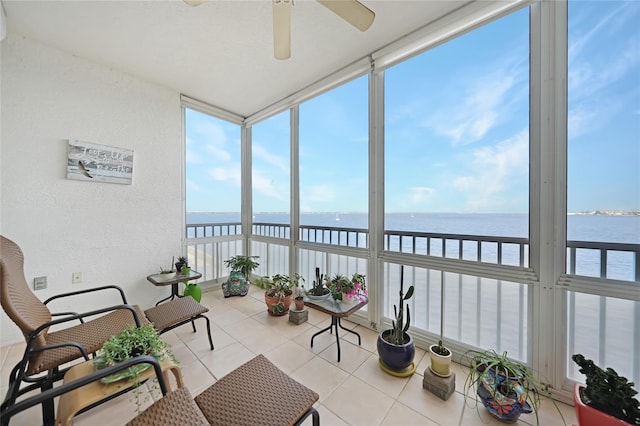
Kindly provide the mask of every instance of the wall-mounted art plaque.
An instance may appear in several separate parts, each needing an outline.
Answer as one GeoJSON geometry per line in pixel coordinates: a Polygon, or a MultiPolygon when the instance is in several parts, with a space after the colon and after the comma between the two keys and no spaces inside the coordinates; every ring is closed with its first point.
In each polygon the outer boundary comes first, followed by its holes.
{"type": "Polygon", "coordinates": [[[104,182],[122,184],[131,184],[132,180],[133,166],[133,151],[126,149],[91,143],[70,139],[68,143],[67,179],[97,182],[104,182]]]}

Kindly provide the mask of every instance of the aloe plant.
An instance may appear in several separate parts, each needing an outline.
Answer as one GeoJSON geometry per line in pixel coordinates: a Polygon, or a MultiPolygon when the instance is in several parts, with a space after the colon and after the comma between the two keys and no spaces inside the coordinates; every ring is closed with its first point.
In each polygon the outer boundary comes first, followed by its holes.
{"type": "Polygon", "coordinates": [[[413,296],[414,290],[414,285],[410,286],[406,294],[403,293],[403,268],[401,268],[399,299],[399,310],[395,304],[394,309],[395,320],[392,320],[392,328],[387,340],[391,343],[397,345],[404,345],[404,334],[408,331],[410,324],[410,310],[407,302],[406,306],[406,313],[407,315],[405,323],[404,316],[404,302],[408,300],[413,296]]]}

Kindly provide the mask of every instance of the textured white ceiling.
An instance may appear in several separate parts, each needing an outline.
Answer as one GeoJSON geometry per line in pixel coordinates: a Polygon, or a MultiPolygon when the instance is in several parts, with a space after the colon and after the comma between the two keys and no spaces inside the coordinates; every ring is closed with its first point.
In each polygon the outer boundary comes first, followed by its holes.
{"type": "Polygon", "coordinates": [[[291,30],[292,54],[289,60],[277,60],[273,58],[271,0],[210,0],[197,7],[187,6],[182,0],[152,1],[95,1],[91,0],[49,1],[3,0],[9,31],[25,36],[104,65],[115,68],[243,116],[248,116],[292,94],[327,75],[373,52],[469,2],[454,0],[361,0],[377,14],[373,26],[365,33],[360,32],[314,0],[297,0],[293,9],[291,30]]]}

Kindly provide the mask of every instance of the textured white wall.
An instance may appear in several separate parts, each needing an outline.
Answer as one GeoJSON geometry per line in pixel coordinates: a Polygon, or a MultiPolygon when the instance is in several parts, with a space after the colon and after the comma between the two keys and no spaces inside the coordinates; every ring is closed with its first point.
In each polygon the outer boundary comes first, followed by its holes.
{"type": "MultiPolygon", "coordinates": [[[[159,271],[160,265],[168,267],[172,256],[181,253],[181,228],[183,219],[181,149],[181,115],[179,94],[128,75],[120,71],[99,65],[28,39],[10,34],[1,44],[0,233],[18,243],[25,254],[25,276],[31,287],[35,276],[48,276],[48,288],[35,293],[43,300],[55,294],[107,284],[122,285],[130,302],[149,307],[169,292],[169,288],[156,288],[146,281],[146,276],[159,271]],[[134,150],[133,185],[124,185],[66,180],[67,142],[69,138],[134,150]],[[72,271],[83,273],[83,284],[71,284],[72,271]]],[[[93,296],[76,302],[64,302],[55,306],[56,310],[86,311],[118,302],[115,297],[93,296]]],[[[19,330],[2,311],[0,345],[23,340],[19,330]]]]}

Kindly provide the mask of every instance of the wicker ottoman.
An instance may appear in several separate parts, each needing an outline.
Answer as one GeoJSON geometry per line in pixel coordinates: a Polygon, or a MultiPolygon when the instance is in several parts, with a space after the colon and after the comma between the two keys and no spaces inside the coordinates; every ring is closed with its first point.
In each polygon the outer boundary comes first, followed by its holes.
{"type": "Polygon", "coordinates": [[[262,355],[259,355],[231,372],[212,385],[195,398],[196,403],[211,425],[256,426],[275,426],[296,425],[302,423],[309,415],[313,415],[313,426],[319,426],[319,414],[312,406],[319,398],[318,394],[288,376],[262,355]]]}
{"type": "Polygon", "coordinates": [[[202,318],[206,320],[208,337],[212,351],[214,348],[211,335],[210,322],[209,318],[201,314],[208,312],[209,309],[201,305],[191,297],[180,297],[144,311],[146,317],[154,326],[160,334],[173,329],[189,322],[192,322],[193,331],[196,332],[194,320],[198,318],[202,318]]]}

